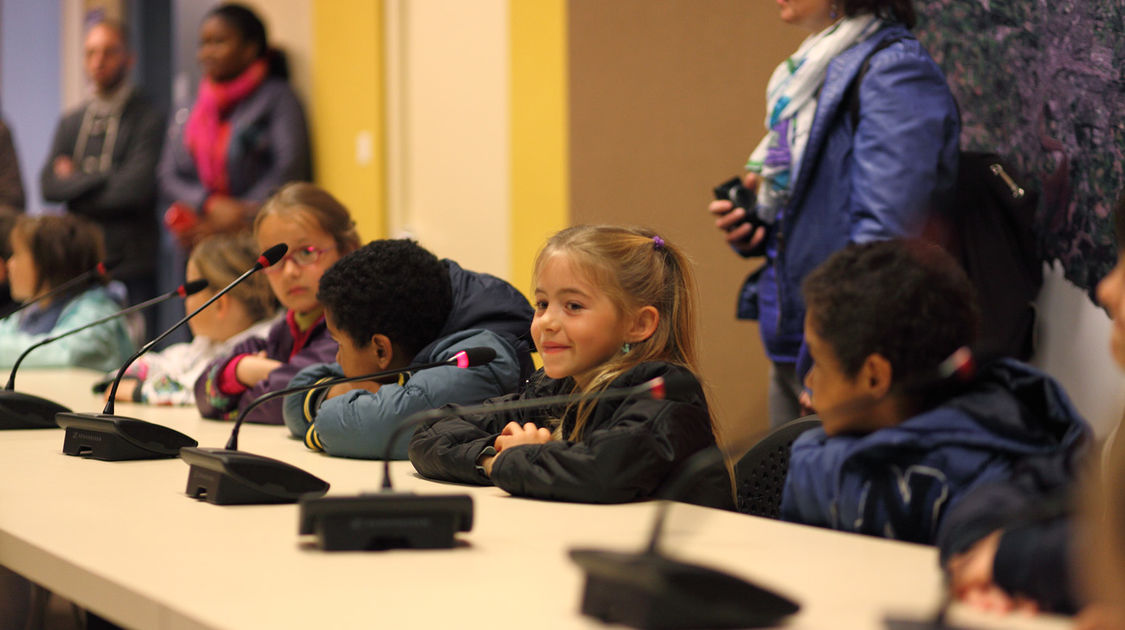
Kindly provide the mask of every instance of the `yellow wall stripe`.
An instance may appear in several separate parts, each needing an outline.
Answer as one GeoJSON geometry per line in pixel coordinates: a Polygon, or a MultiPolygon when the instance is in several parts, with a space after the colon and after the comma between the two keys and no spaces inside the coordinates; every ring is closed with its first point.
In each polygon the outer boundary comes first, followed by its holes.
{"type": "Polygon", "coordinates": [[[384,128],[383,0],[313,0],[312,13],[313,28],[311,134],[313,138],[314,176],[318,184],[330,191],[350,209],[363,241],[384,237],[386,233],[386,161],[384,128]]]}
{"type": "Polygon", "coordinates": [[[567,0],[509,0],[511,84],[511,270],[510,281],[525,293],[529,292],[534,256],[546,238],[569,224],[569,152],[567,34],[567,0]]]}

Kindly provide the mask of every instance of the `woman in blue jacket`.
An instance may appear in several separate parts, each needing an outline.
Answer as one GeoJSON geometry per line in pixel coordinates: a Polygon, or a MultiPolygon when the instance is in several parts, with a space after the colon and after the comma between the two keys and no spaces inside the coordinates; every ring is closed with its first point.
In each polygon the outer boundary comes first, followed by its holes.
{"type": "Polygon", "coordinates": [[[910,0],[780,0],[780,19],[813,33],[772,73],[767,92],[766,134],[748,160],[744,185],[757,193],[756,208],[732,208],[731,201],[714,201],[709,208],[729,244],[742,256],[766,256],[766,263],[746,280],[739,299],[739,318],[758,320],[762,342],[773,365],[770,387],[770,417],[772,426],[800,416],[798,358],[806,355],[802,331],[805,308],[799,289],[804,277],[831,254],[848,244],[919,234],[931,208],[938,207],[952,189],[957,165],[959,125],[956,105],[940,69],[909,31],[916,19],[910,0]],[[747,223],[750,215],[761,223],[747,223]],[[851,112],[858,101],[858,116],[851,112]]]}

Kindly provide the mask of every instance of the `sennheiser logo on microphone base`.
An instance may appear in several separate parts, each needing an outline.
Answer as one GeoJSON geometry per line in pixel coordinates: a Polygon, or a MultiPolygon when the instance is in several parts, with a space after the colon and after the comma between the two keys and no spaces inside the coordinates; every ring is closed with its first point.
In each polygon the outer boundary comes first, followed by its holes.
{"type": "Polygon", "coordinates": [[[102,442],[104,439],[101,434],[85,432],[76,432],[72,435],[75,439],[84,441],[89,442],[102,442]]]}
{"type": "Polygon", "coordinates": [[[378,528],[398,528],[403,530],[418,529],[432,526],[435,523],[433,519],[422,517],[392,517],[388,518],[374,517],[353,517],[347,521],[347,525],[350,530],[357,531],[368,531],[378,528]]]}

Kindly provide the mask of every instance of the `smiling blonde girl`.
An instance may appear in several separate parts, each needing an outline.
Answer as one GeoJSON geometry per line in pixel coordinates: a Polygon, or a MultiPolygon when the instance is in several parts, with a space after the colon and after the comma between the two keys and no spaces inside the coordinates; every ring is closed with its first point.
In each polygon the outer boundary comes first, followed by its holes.
{"type": "MultiPolygon", "coordinates": [[[[695,288],[688,261],[679,249],[647,229],[606,226],[577,226],[562,231],[550,239],[535,261],[535,312],[531,332],[544,364],[519,395],[525,399],[564,394],[586,395],[610,389],[634,387],[657,377],[684,376],[694,385],[679,400],[657,400],[643,396],[580,402],[540,410],[450,418],[422,425],[410,443],[409,455],[417,470],[426,477],[480,484],[492,483],[513,494],[546,499],[601,503],[623,502],[654,497],[689,457],[716,444],[705,394],[695,374],[695,288]]],[[[729,478],[722,464],[712,467],[684,500],[721,507],[732,507],[729,478]]]]}

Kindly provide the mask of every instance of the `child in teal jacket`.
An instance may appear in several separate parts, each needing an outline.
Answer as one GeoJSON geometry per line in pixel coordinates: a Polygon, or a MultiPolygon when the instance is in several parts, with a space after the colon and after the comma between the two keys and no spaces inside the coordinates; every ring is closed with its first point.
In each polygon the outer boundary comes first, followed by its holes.
{"type": "MultiPolygon", "coordinates": [[[[63,283],[92,269],[104,259],[102,235],[96,226],[77,216],[20,216],[10,236],[12,254],[8,262],[10,287],[13,298],[24,302],[35,299],[63,283]]],[[[101,284],[76,287],[74,291],[48,298],[0,321],[0,367],[11,367],[25,350],[48,337],[76,328],[119,311],[122,307],[101,284]]],[[[21,362],[21,367],[82,367],[104,371],[118,368],[135,350],[121,317],[35,349],[21,362]]]]}

